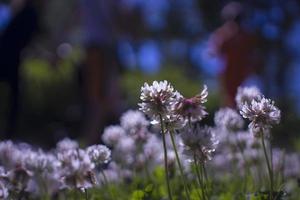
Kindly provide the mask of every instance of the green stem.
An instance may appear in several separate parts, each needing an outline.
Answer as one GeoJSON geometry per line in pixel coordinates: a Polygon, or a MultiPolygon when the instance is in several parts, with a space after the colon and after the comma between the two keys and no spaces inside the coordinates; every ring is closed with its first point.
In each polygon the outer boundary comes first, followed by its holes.
{"type": "Polygon", "coordinates": [[[161,128],[163,140],[164,156],[165,173],[165,175],[167,186],[169,200],[172,200],[172,196],[170,186],[169,176],[168,167],[168,161],[167,148],[166,144],[165,133],[164,129],[163,120],[161,115],[159,115],[160,119],[161,128]]]}
{"type": "Polygon", "coordinates": [[[88,197],[88,192],[87,188],[84,188],[85,196],[85,200],[86,200],[90,199],[88,197]]]}
{"type": "Polygon", "coordinates": [[[203,183],[201,174],[199,168],[197,159],[195,153],[194,155],[194,161],[195,165],[196,173],[198,179],[198,183],[200,186],[202,194],[202,199],[206,200],[206,197],[204,189],[204,185],[203,183]]]}
{"type": "Polygon", "coordinates": [[[269,159],[267,154],[265,142],[264,138],[264,134],[262,134],[261,137],[261,139],[263,147],[264,154],[267,164],[268,172],[270,180],[270,200],[273,200],[273,173],[269,159]]]}
{"type": "Polygon", "coordinates": [[[244,166],[246,169],[246,171],[244,175],[244,186],[243,188],[245,193],[246,193],[248,186],[248,176],[250,176],[250,177],[254,182],[254,177],[253,179],[252,174],[250,170],[248,162],[244,154],[244,152],[243,148],[240,143],[240,141],[238,141],[236,145],[241,154],[242,158],[244,162],[244,166]]]}
{"type": "Polygon", "coordinates": [[[200,163],[198,163],[198,165],[200,169],[200,173],[203,186],[204,190],[204,192],[206,199],[209,199],[208,194],[207,188],[207,184],[206,180],[207,180],[205,177],[204,167],[204,163],[202,162],[200,163]]]}
{"type": "Polygon", "coordinates": [[[182,165],[180,160],[179,157],[177,149],[174,138],[173,133],[175,132],[173,131],[171,132],[170,133],[171,140],[172,142],[173,148],[175,152],[177,163],[178,164],[181,176],[182,177],[185,190],[186,195],[188,199],[190,199],[189,192],[188,190],[186,178],[185,178],[182,165]]]}
{"type": "Polygon", "coordinates": [[[206,189],[208,190],[205,190],[207,197],[208,200],[209,198],[209,192],[210,190],[207,189],[212,189],[210,188],[211,186],[211,184],[210,184],[207,172],[204,161],[202,164],[204,177],[206,182],[206,183],[203,184],[208,188],[206,189]]]}
{"type": "Polygon", "coordinates": [[[202,164],[204,175],[205,181],[208,183],[209,182],[207,172],[204,161],[202,164]]]}
{"type": "Polygon", "coordinates": [[[113,191],[112,193],[110,186],[109,188],[108,180],[104,172],[102,171],[104,170],[100,170],[101,175],[102,174],[104,181],[105,186],[108,187],[109,195],[110,193],[111,198],[115,200],[118,199],[115,195],[113,191]]]}

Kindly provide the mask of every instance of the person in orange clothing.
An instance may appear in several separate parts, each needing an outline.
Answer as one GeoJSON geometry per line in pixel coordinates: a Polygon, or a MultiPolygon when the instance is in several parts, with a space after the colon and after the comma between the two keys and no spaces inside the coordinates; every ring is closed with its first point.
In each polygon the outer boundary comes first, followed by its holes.
{"type": "Polygon", "coordinates": [[[221,14],[223,19],[225,20],[225,23],[213,33],[210,39],[210,47],[213,53],[217,54],[223,58],[225,62],[225,66],[224,70],[221,74],[220,79],[222,89],[225,96],[225,105],[233,107],[235,104],[235,95],[239,86],[252,74],[253,74],[260,65],[260,60],[258,52],[258,40],[256,36],[243,28],[241,25],[241,21],[242,5],[236,2],[231,2],[224,7],[221,14]]]}

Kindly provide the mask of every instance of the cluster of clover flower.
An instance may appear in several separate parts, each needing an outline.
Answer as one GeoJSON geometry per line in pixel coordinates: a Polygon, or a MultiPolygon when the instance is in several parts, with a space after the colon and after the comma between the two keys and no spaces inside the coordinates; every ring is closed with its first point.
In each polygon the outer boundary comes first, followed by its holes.
{"type": "MultiPolygon", "coordinates": [[[[279,188],[275,188],[275,182],[281,177],[294,175],[298,173],[297,168],[299,165],[299,156],[295,154],[284,155],[286,154],[279,149],[272,149],[270,132],[272,127],[280,122],[281,114],[279,109],[275,106],[273,101],[264,97],[258,89],[254,87],[239,88],[236,97],[237,110],[230,108],[223,108],[216,112],[214,120],[215,122],[215,127],[200,126],[198,122],[202,120],[207,114],[203,105],[207,100],[208,93],[206,85],[198,95],[191,98],[185,98],[169,83],[166,81],[159,82],[155,81],[150,85],[145,83],[141,90],[141,97],[140,110],[144,112],[150,119],[152,124],[161,126],[162,137],[164,142],[166,133],[169,133],[172,142],[173,133],[180,133],[181,153],[185,155],[188,160],[193,161],[199,186],[202,190],[201,199],[209,199],[209,194],[205,191],[206,163],[215,154],[216,158],[211,163],[211,168],[223,168],[223,170],[215,170],[223,173],[227,171],[231,174],[235,169],[240,169],[238,173],[253,177],[253,181],[262,182],[262,178],[267,169],[269,187],[265,188],[257,188],[257,190],[268,190],[270,199],[274,199],[276,193],[279,188]],[[247,131],[244,127],[244,122],[243,117],[250,121],[247,131]],[[284,165],[290,164],[294,159],[294,167],[284,165]],[[264,160],[267,167],[260,165],[264,160]]],[[[173,142],[173,148],[181,174],[183,182],[185,182],[185,178],[180,161],[179,154],[177,150],[177,144],[173,142]]],[[[169,199],[172,199],[172,193],[169,183],[167,160],[165,161],[166,181],[168,188],[168,193],[169,199]]],[[[189,199],[189,185],[184,183],[186,198],[189,199]]],[[[165,160],[168,159],[168,151],[165,151],[164,156],[165,160]]]]}
{"type": "Polygon", "coordinates": [[[29,195],[34,198],[40,198],[56,194],[60,191],[67,189],[86,189],[95,186],[99,179],[98,175],[102,165],[110,162],[111,152],[105,145],[94,145],[84,149],[79,148],[79,146],[77,142],[67,138],[57,143],[57,148],[49,152],[45,152],[40,149],[37,150],[25,143],[19,144],[15,144],[10,141],[5,141],[0,143],[0,161],[1,165],[0,170],[0,199],[21,199],[24,195],[29,195]]]}
{"type": "MultiPolygon", "coordinates": [[[[141,111],[129,110],[122,115],[120,119],[120,125],[113,125],[105,128],[102,138],[103,142],[108,146],[113,149],[112,154],[112,160],[104,171],[103,171],[109,181],[116,182],[125,179],[131,179],[133,174],[140,172],[140,175],[149,176],[155,167],[159,165],[163,162],[162,147],[162,142],[155,134],[150,132],[149,127],[149,122],[141,111]]],[[[167,159],[171,166],[174,161],[174,154],[171,148],[167,148],[171,156],[167,159]]]]}
{"type": "Polygon", "coordinates": [[[113,125],[106,128],[102,135],[102,140],[106,145],[94,145],[85,149],[79,148],[78,142],[68,139],[59,141],[56,148],[48,152],[34,148],[27,144],[15,144],[10,141],[0,142],[0,200],[9,197],[17,198],[26,193],[38,198],[46,194],[53,196],[64,189],[81,189],[85,191],[92,187],[100,187],[108,183],[112,184],[130,180],[137,176],[151,179],[152,172],[158,166],[164,166],[169,200],[173,199],[170,183],[174,170],[178,169],[177,175],[180,176],[185,193],[184,199],[190,199],[191,189],[196,187],[200,199],[209,200],[213,192],[210,188],[210,179],[209,174],[213,174],[215,180],[225,178],[224,174],[234,176],[238,175],[244,179],[250,177],[257,187],[257,191],[262,190],[269,191],[270,199],[274,199],[276,192],[282,189],[275,186],[276,181],[282,183],[282,177],[289,177],[298,176],[300,164],[299,154],[293,153],[288,154],[281,150],[271,148],[271,128],[280,122],[280,111],[270,99],[265,98],[257,88],[253,87],[239,88],[236,98],[237,108],[222,108],[215,113],[214,118],[215,126],[212,127],[201,125],[200,121],[208,115],[204,105],[207,101],[208,93],[206,85],[198,95],[190,98],[185,98],[166,81],[154,81],[151,86],[145,83],[141,90],[140,111],[130,110],[124,113],[120,119],[120,125],[113,125]],[[247,129],[243,118],[249,119],[250,123],[247,129]],[[267,185],[260,184],[267,181],[267,185]]]}

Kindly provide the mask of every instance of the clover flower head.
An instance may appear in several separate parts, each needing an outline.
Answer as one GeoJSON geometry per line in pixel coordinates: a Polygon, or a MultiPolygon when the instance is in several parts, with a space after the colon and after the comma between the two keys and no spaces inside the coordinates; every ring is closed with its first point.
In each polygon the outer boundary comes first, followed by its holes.
{"type": "Polygon", "coordinates": [[[204,88],[201,93],[191,98],[187,98],[181,97],[179,99],[175,105],[174,109],[175,113],[181,116],[185,119],[187,120],[191,120],[193,122],[202,120],[207,114],[203,105],[203,103],[207,102],[207,98],[208,94],[207,87],[208,86],[204,85],[204,88]]]}
{"type": "MultiPolygon", "coordinates": [[[[187,121],[187,120],[182,117],[183,116],[173,114],[175,115],[169,115],[164,118],[163,119],[164,124],[166,129],[169,130],[177,130],[181,129],[186,125],[187,121]]],[[[160,125],[160,121],[158,120],[152,120],[151,123],[153,125],[156,127],[159,127],[160,125]]],[[[168,133],[167,131],[164,133],[168,133]]]]}
{"type": "Polygon", "coordinates": [[[21,191],[24,188],[26,188],[30,180],[33,175],[33,173],[34,172],[30,171],[23,166],[21,165],[19,165],[9,170],[7,176],[9,180],[12,185],[13,189],[17,191],[21,191]]]}
{"type": "Polygon", "coordinates": [[[275,106],[273,101],[269,99],[262,97],[261,99],[257,100],[253,99],[250,105],[247,103],[243,105],[242,109],[240,110],[240,114],[245,118],[250,120],[251,122],[249,126],[250,131],[256,136],[260,136],[261,133],[268,132],[272,126],[279,123],[280,122],[281,114],[279,109],[275,106]]]}
{"type": "Polygon", "coordinates": [[[62,177],[66,187],[75,188],[87,188],[91,187],[95,184],[95,180],[94,177],[93,170],[95,167],[94,163],[91,161],[90,157],[87,153],[87,152],[81,149],[78,149],[74,150],[70,150],[66,152],[63,152],[59,157],[62,163],[62,177]]]}
{"type": "Polygon", "coordinates": [[[59,167],[59,162],[54,155],[45,153],[41,150],[37,150],[39,151],[31,151],[27,153],[26,152],[25,159],[26,167],[31,170],[33,171],[40,172],[44,172],[46,171],[51,172],[55,170],[59,167]]]}
{"type": "Polygon", "coordinates": [[[239,108],[240,110],[245,103],[251,104],[252,100],[257,100],[261,99],[262,94],[258,88],[254,86],[250,86],[252,87],[239,87],[237,91],[237,93],[235,99],[238,109],[239,108]]]}
{"type": "Polygon", "coordinates": [[[146,118],[142,112],[135,110],[130,110],[126,112],[121,116],[120,121],[121,126],[126,130],[131,132],[143,128],[147,127],[149,125],[149,121],[146,118]]]}
{"type": "Polygon", "coordinates": [[[12,168],[18,165],[23,164],[24,158],[24,152],[20,151],[19,147],[16,145],[11,141],[2,141],[4,142],[0,142],[0,161],[3,166],[7,168],[12,168]]]}
{"type": "Polygon", "coordinates": [[[161,82],[154,81],[151,86],[146,83],[142,86],[141,91],[141,95],[140,97],[141,103],[138,104],[140,108],[140,110],[153,119],[157,118],[160,116],[164,117],[171,114],[173,105],[177,102],[179,97],[181,97],[181,95],[176,91],[174,89],[172,85],[166,81],[159,81],[161,82]]]}
{"type": "Polygon", "coordinates": [[[286,177],[297,177],[299,175],[300,163],[300,158],[298,154],[296,153],[293,153],[285,155],[285,158],[283,162],[284,166],[284,173],[286,177]]]}
{"type": "Polygon", "coordinates": [[[225,130],[234,131],[239,130],[243,127],[244,123],[244,122],[241,116],[234,110],[230,108],[223,108],[221,109],[215,113],[214,121],[217,127],[227,129],[225,130]]]}
{"type": "Polygon", "coordinates": [[[93,145],[89,147],[88,146],[87,151],[86,149],[87,153],[90,157],[91,161],[95,163],[95,164],[99,164],[108,163],[110,161],[111,157],[111,153],[110,149],[109,149],[104,145],[93,145]]]}
{"type": "Polygon", "coordinates": [[[214,153],[219,142],[216,138],[214,132],[212,128],[205,126],[206,127],[201,127],[198,125],[196,125],[192,128],[185,128],[183,132],[182,130],[181,136],[184,150],[183,149],[183,153],[192,158],[192,160],[195,155],[201,162],[206,162],[207,160],[211,160],[212,158],[213,153],[214,153]]]}
{"type": "Polygon", "coordinates": [[[6,188],[6,184],[1,181],[0,182],[0,199],[7,199],[9,195],[9,191],[7,187],[6,188]]]}
{"type": "Polygon", "coordinates": [[[105,144],[109,146],[113,146],[117,144],[122,137],[126,135],[126,133],[124,129],[120,126],[116,125],[112,125],[105,128],[102,137],[102,139],[105,144]]]}
{"type": "Polygon", "coordinates": [[[69,139],[71,138],[64,138],[64,139],[58,142],[56,146],[56,149],[59,151],[67,151],[73,149],[77,149],[79,146],[79,144],[74,140],[69,139]]]}
{"type": "Polygon", "coordinates": [[[134,152],[136,148],[135,142],[133,138],[129,137],[124,137],[123,139],[122,137],[122,141],[121,139],[116,146],[116,151],[117,151],[122,154],[128,154],[134,152]]]}
{"type": "Polygon", "coordinates": [[[147,141],[144,146],[143,150],[145,155],[147,159],[156,159],[161,152],[163,151],[162,147],[162,143],[155,135],[151,135],[151,136],[147,141]]]}

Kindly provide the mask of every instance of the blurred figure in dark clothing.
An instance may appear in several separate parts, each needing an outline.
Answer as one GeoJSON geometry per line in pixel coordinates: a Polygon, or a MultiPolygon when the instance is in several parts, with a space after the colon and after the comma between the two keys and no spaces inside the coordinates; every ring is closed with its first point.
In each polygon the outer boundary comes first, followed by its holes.
{"type": "Polygon", "coordinates": [[[101,130],[110,118],[116,118],[120,111],[120,100],[118,69],[116,51],[116,42],[117,42],[115,13],[117,13],[117,0],[80,0],[82,13],[82,24],[84,36],[84,40],[85,52],[86,54],[83,72],[84,94],[86,105],[85,123],[83,133],[88,143],[96,143],[100,141],[101,130]]]}
{"type": "Polygon", "coordinates": [[[10,89],[10,103],[9,108],[8,121],[5,133],[5,137],[8,138],[14,137],[16,133],[18,113],[19,108],[20,84],[19,74],[21,54],[23,49],[28,45],[31,40],[38,29],[38,16],[36,8],[34,2],[29,0],[17,1],[12,1],[13,16],[10,22],[7,26],[3,32],[0,37],[0,80],[5,81],[8,85],[10,89]]]}
{"type": "Polygon", "coordinates": [[[236,2],[231,2],[224,7],[222,11],[222,18],[226,21],[223,25],[214,32],[210,39],[210,42],[213,54],[219,54],[225,62],[225,68],[223,72],[220,77],[221,87],[225,96],[225,104],[228,106],[235,106],[235,96],[238,88],[251,74],[255,72],[258,67],[260,67],[260,60],[258,52],[258,41],[256,36],[243,28],[241,25],[242,5],[236,2]]]}

